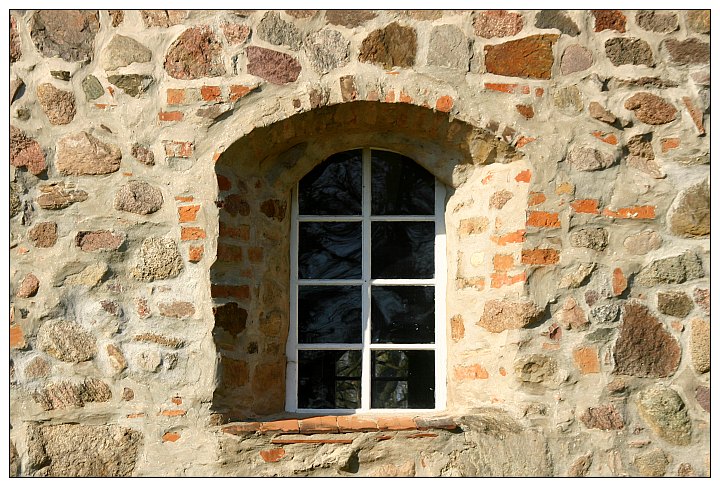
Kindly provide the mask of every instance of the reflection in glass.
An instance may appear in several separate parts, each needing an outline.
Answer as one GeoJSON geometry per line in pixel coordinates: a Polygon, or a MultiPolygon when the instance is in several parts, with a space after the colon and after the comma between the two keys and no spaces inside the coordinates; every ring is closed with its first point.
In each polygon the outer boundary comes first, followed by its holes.
{"type": "Polygon", "coordinates": [[[372,351],[371,408],[428,409],[434,408],[435,402],[435,388],[434,379],[435,375],[434,356],[434,351],[428,350],[387,350],[383,351],[372,351]]]}
{"type": "Polygon", "coordinates": [[[317,166],[300,180],[298,193],[299,215],[357,215],[361,214],[362,190],[362,150],[352,150],[333,155],[317,166]]]}
{"type": "Polygon", "coordinates": [[[354,409],[360,407],[360,386],[362,353],[358,350],[340,351],[299,350],[298,355],[298,406],[302,408],[323,409],[354,409]]]}
{"type": "Polygon", "coordinates": [[[361,300],[361,288],[357,286],[300,286],[298,293],[298,343],[362,343],[361,300]]]}
{"type": "Polygon", "coordinates": [[[372,286],[372,297],[371,311],[372,325],[372,343],[434,343],[434,286],[372,286]]]}
{"type": "Polygon", "coordinates": [[[299,222],[299,237],[298,278],[303,279],[349,279],[362,277],[362,268],[361,264],[362,254],[362,228],[360,222],[299,222]]]}
{"type": "Polygon", "coordinates": [[[430,278],[434,277],[434,243],[435,233],[434,222],[372,222],[371,233],[372,248],[371,259],[371,272],[372,278],[403,278],[412,279],[430,278]]]}
{"type": "Polygon", "coordinates": [[[396,153],[374,150],[370,153],[372,164],[371,168],[372,180],[371,186],[372,196],[372,215],[434,215],[434,176],[411,159],[396,153]]]}

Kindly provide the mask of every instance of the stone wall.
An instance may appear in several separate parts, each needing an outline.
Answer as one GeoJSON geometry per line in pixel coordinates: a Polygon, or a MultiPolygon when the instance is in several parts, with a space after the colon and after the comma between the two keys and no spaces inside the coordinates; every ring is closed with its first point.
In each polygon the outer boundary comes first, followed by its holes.
{"type": "Polygon", "coordinates": [[[710,351],[709,11],[154,11],[12,11],[10,21],[10,469],[17,476],[709,476],[710,351]],[[285,343],[289,327],[290,194],[299,179],[330,154],[364,145],[393,150],[413,158],[447,186],[447,409],[433,414],[299,417],[285,413],[285,343]]]}

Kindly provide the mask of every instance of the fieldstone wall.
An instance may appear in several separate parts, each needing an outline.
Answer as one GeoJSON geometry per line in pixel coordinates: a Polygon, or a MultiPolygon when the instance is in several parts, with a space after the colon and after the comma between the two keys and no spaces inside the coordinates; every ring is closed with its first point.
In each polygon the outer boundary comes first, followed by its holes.
{"type": "Polygon", "coordinates": [[[709,11],[326,11],[30,10],[10,12],[10,474],[24,476],[703,476],[710,474],[710,354],[709,11]],[[285,412],[285,345],[289,324],[290,194],[299,179],[328,155],[362,145],[394,150],[413,158],[447,186],[447,409],[436,414],[293,417],[285,412]]]}

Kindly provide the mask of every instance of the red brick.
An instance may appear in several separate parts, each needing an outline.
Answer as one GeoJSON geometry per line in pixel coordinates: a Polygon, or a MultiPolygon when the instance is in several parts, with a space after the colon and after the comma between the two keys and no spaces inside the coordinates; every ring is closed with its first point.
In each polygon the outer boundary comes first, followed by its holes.
{"type": "Polygon", "coordinates": [[[281,447],[267,450],[261,450],[259,453],[265,462],[272,463],[277,462],[286,455],[285,449],[281,447]]]}
{"type": "Polygon", "coordinates": [[[573,351],[573,358],[582,375],[598,373],[600,372],[598,354],[598,350],[594,347],[582,347],[573,351]]]}
{"type": "Polygon", "coordinates": [[[491,274],[491,287],[496,289],[504,286],[511,285],[518,283],[525,282],[526,280],[526,274],[524,273],[519,274],[511,276],[504,272],[500,272],[491,274]]]}
{"type": "Polygon", "coordinates": [[[349,416],[337,416],[337,422],[338,430],[339,432],[378,431],[377,422],[373,419],[360,416],[351,415],[349,416]]]}
{"type": "Polygon", "coordinates": [[[191,202],[195,199],[191,196],[176,196],[175,199],[176,201],[181,202],[191,202]]]}
{"type": "Polygon", "coordinates": [[[531,192],[528,196],[528,206],[535,206],[540,204],[546,201],[546,197],[543,193],[539,192],[531,192]]]}
{"type": "Polygon", "coordinates": [[[231,85],[229,92],[229,98],[230,102],[234,102],[250,93],[255,87],[251,87],[240,85],[231,85]]]}
{"type": "Polygon", "coordinates": [[[490,237],[493,242],[497,245],[502,246],[513,243],[521,243],[525,241],[525,230],[516,230],[516,231],[501,235],[494,235],[490,237]]]}
{"type": "Polygon", "coordinates": [[[474,364],[466,366],[456,366],[454,369],[454,376],[456,380],[467,380],[488,379],[489,375],[486,369],[479,364],[474,364]]]}
{"type": "Polygon", "coordinates": [[[530,94],[530,89],[528,85],[521,86],[517,84],[505,83],[485,83],[485,89],[504,93],[513,94],[519,93],[526,94],[530,94]]]}
{"type": "Polygon", "coordinates": [[[627,286],[627,279],[620,268],[615,268],[613,272],[612,282],[613,292],[613,296],[619,296],[626,290],[627,286]]]}
{"type": "Polygon", "coordinates": [[[242,224],[237,227],[232,227],[220,221],[219,230],[219,236],[222,237],[236,238],[244,241],[248,241],[250,237],[250,225],[242,224]]]}
{"type": "Polygon", "coordinates": [[[189,261],[195,263],[199,262],[202,258],[204,253],[204,245],[198,246],[189,246],[188,259],[189,261]]]}
{"type": "Polygon", "coordinates": [[[225,298],[248,299],[250,298],[250,289],[248,285],[235,286],[229,285],[219,285],[213,284],[211,287],[211,293],[212,297],[217,298],[225,298]]]}
{"type": "Polygon", "coordinates": [[[609,134],[605,132],[601,131],[593,131],[592,134],[593,136],[606,143],[612,145],[617,145],[618,141],[617,137],[613,134],[609,134]]]}
{"type": "Polygon", "coordinates": [[[318,417],[313,417],[299,420],[300,433],[304,434],[325,433],[338,433],[337,417],[333,416],[320,416],[318,417]]]}
{"type": "Polygon", "coordinates": [[[253,433],[259,431],[263,423],[257,422],[243,422],[229,425],[222,428],[222,430],[224,433],[236,435],[246,433],[253,433]]]}
{"type": "Polygon", "coordinates": [[[575,200],[569,204],[576,213],[600,214],[599,205],[599,201],[594,199],[583,199],[581,200],[575,200]]]}
{"type": "Polygon", "coordinates": [[[162,441],[165,442],[173,442],[177,441],[181,437],[179,433],[173,432],[166,432],[162,437],[162,441]]]}
{"type": "Polygon", "coordinates": [[[376,418],[379,430],[399,431],[406,430],[413,430],[417,428],[417,426],[413,418],[400,416],[396,417],[390,416],[376,418]]]}
{"type": "Polygon", "coordinates": [[[179,111],[173,111],[167,112],[162,110],[158,113],[158,117],[160,121],[169,121],[167,122],[176,121],[182,121],[184,117],[183,113],[179,111]]]}
{"type": "Polygon", "coordinates": [[[176,410],[162,410],[161,415],[168,417],[170,417],[185,416],[187,412],[186,410],[174,409],[176,410]]]}
{"type": "Polygon", "coordinates": [[[167,105],[179,105],[185,102],[185,89],[171,89],[173,88],[167,90],[167,105]]]}
{"type": "Polygon", "coordinates": [[[187,158],[192,157],[194,149],[194,146],[192,142],[174,141],[164,141],[165,150],[166,156],[170,157],[187,158]]]}
{"type": "Polygon", "coordinates": [[[226,262],[243,262],[243,247],[220,243],[218,243],[217,250],[217,257],[219,261],[226,262]]]}
{"type": "Polygon", "coordinates": [[[522,252],[521,261],[523,264],[534,265],[549,265],[559,263],[559,252],[554,249],[541,249],[523,249],[522,252]]]}
{"type": "Polygon", "coordinates": [[[202,86],[200,89],[201,96],[204,101],[220,101],[221,93],[221,86],[202,86]]]}
{"type": "Polygon", "coordinates": [[[263,257],[263,248],[261,247],[249,247],[247,251],[248,253],[248,259],[250,262],[257,263],[262,261],[263,257]]]}
{"type": "Polygon", "coordinates": [[[532,137],[520,136],[514,145],[518,148],[521,148],[530,143],[536,140],[537,139],[532,137]]]}
{"type": "Polygon", "coordinates": [[[219,190],[223,191],[227,191],[231,189],[232,188],[232,184],[230,180],[226,177],[222,175],[218,174],[217,177],[218,186],[219,190]]]}
{"type": "Polygon", "coordinates": [[[260,429],[261,432],[271,432],[294,433],[299,433],[299,421],[296,419],[288,419],[286,420],[280,420],[268,422],[263,422],[260,429]]]}
{"type": "Polygon", "coordinates": [[[509,270],[513,267],[514,263],[514,256],[511,254],[496,254],[493,258],[493,266],[496,271],[505,271],[509,270]]]}
{"type": "Polygon", "coordinates": [[[662,153],[665,153],[680,146],[681,142],[680,138],[665,138],[661,140],[661,149],[662,153]]]}
{"type": "Polygon", "coordinates": [[[436,106],[435,106],[438,111],[444,112],[448,112],[452,109],[454,105],[454,101],[452,97],[445,95],[438,98],[436,102],[436,106]]]}
{"type": "Polygon", "coordinates": [[[530,169],[528,169],[518,173],[515,178],[516,182],[522,182],[529,183],[531,178],[532,173],[530,169]]]}
{"type": "Polygon", "coordinates": [[[614,218],[629,219],[655,219],[655,206],[645,205],[647,206],[640,206],[621,208],[615,211],[608,209],[603,210],[603,215],[614,218]]]}
{"type": "Polygon", "coordinates": [[[560,226],[559,216],[558,213],[552,213],[540,211],[532,211],[528,213],[527,224],[528,226],[541,227],[559,228],[560,226]]]}
{"type": "Polygon", "coordinates": [[[531,105],[523,104],[517,104],[515,107],[518,113],[522,115],[525,119],[530,119],[534,117],[534,109],[531,105]]]}
{"type": "Polygon", "coordinates": [[[178,207],[179,222],[182,223],[192,222],[196,221],[197,214],[200,209],[200,205],[193,205],[189,206],[184,206],[178,207]]]}
{"type": "Polygon", "coordinates": [[[197,227],[182,227],[181,230],[181,240],[184,241],[204,239],[206,235],[205,231],[201,228],[197,227]]]}

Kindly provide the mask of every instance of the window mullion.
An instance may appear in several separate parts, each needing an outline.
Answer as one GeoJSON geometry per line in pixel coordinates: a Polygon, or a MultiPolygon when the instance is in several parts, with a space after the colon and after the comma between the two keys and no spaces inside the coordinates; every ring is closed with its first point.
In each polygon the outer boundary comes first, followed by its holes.
{"type": "Polygon", "coordinates": [[[370,399],[371,377],[371,357],[369,345],[371,343],[370,314],[371,292],[370,286],[371,272],[370,264],[371,260],[371,166],[370,149],[364,148],[362,157],[363,161],[362,170],[362,274],[363,281],[362,290],[362,317],[363,347],[361,389],[361,410],[369,410],[371,403],[370,399]]]}
{"type": "Polygon", "coordinates": [[[286,348],[287,361],[286,388],[286,410],[292,412],[297,410],[298,388],[298,380],[299,376],[298,365],[298,313],[298,268],[299,238],[298,203],[299,183],[291,195],[291,226],[290,245],[291,265],[290,274],[291,278],[290,295],[290,325],[286,348]]]}

